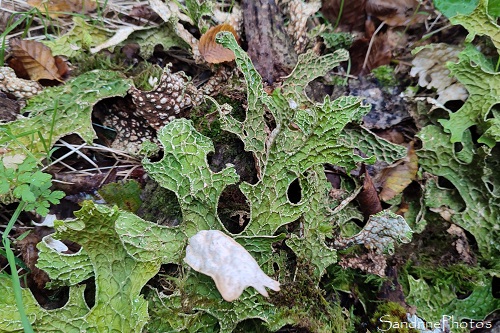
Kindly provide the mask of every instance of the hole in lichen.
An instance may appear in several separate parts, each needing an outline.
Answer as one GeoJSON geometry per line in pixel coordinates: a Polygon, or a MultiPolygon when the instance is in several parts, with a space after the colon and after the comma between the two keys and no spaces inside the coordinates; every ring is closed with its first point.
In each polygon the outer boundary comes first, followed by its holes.
{"type": "Polygon", "coordinates": [[[273,268],[275,272],[278,272],[279,270],[279,265],[277,263],[273,263],[273,268]]]}
{"type": "Polygon", "coordinates": [[[238,324],[234,330],[233,332],[237,333],[256,332],[267,332],[268,330],[266,329],[262,320],[251,318],[253,319],[247,319],[240,322],[238,324]]]}
{"type": "Polygon", "coordinates": [[[500,146],[496,145],[491,151],[488,157],[486,158],[485,163],[487,169],[491,170],[491,172],[485,172],[482,178],[489,190],[494,196],[500,196],[500,187],[496,186],[498,178],[500,177],[500,163],[497,156],[500,156],[500,146]]]}
{"type": "Polygon", "coordinates": [[[181,266],[174,264],[170,263],[161,265],[159,272],[152,278],[147,282],[146,286],[143,287],[141,294],[146,295],[153,289],[155,293],[157,292],[161,293],[165,295],[169,295],[173,294],[178,287],[176,283],[176,279],[181,277],[181,266]]]}
{"type": "Polygon", "coordinates": [[[455,144],[454,142],[454,149],[455,153],[458,153],[463,150],[463,146],[460,142],[456,142],[455,144]]]}
{"type": "Polygon", "coordinates": [[[142,203],[137,213],[140,217],[148,221],[155,222],[160,225],[173,226],[179,225],[183,220],[180,205],[176,195],[174,192],[160,186],[157,182],[150,180],[145,186],[141,196],[142,203]]]}
{"type": "Polygon", "coordinates": [[[84,291],[84,299],[88,307],[90,308],[94,307],[95,303],[96,293],[96,289],[95,282],[94,278],[91,278],[87,280],[83,283],[87,286],[86,287],[84,291]]]}
{"type": "Polygon", "coordinates": [[[455,186],[447,179],[443,177],[438,177],[438,186],[441,188],[451,189],[455,189],[455,186]]]}
{"type": "Polygon", "coordinates": [[[237,120],[242,122],[245,120],[246,116],[246,111],[242,104],[234,101],[230,102],[226,101],[224,102],[227,103],[231,105],[232,107],[231,115],[237,120]]]}
{"type": "Polygon", "coordinates": [[[64,307],[67,303],[69,299],[69,287],[63,287],[55,289],[40,289],[34,285],[30,284],[29,288],[38,303],[41,307],[45,309],[50,310],[56,309],[64,307]]]}
{"type": "Polygon", "coordinates": [[[479,129],[477,125],[474,125],[469,128],[469,130],[470,130],[473,143],[477,143],[477,141],[481,135],[482,135],[483,131],[479,129]]]}
{"type": "Polygon", "coordinates": [[[256,168],[255,167],[255,160],[252,153],[245,151],[243,142],[234,134],[227,132],[222,132],[219,139],[215,143],[215,152],[208,155],[207,159],[211,170],[215,172],[219,172],[228,167],[227,164],[232,164],[236,170],[241,180],[249,183],[254,184],[258,181],[256,168]]]}
{"type": "Polygon", "coordinates": [[[500,278],[495,276],[492,279],[492,294],[494,298],[500,299],[500,278]]]}
{"type": "Polygon", "coordinates": [[[222,223],[228,231],[234,234],[241,233],[249,222],[250,216],[250,208],[244,195],[237,185],[230,185],[224,189],[219,199],[217,210],[218,216],[222,223]]]}
{"type": "Polygon", "coordinates": [[[495,191],[495,189],[494,184],[488,181],[485,181],[484,183],[488,189],[490,193],[494,193],[495,191]]]}
{"type": "Polygon", "coordinates": [[[466,234],[467,241],[471,250],[471,253],[478,253],[479,250],[478,245],[478,244],[474,235],[467,230],[465,229],[463,229],[465,236],[466,234]]]}
{"type": "Polygon", "coordinates": [[[300,202],[302,196],[300,182],[298,178],[297,178],[290,184],[287,191],[287,195],[288,199],[291,203],[296,204],[300,202]]]}
{"type": "Polygon", "coordinates": [[[330,172],[325,172],[327,180],[328,180],[334,189],[340,189],[341,185],[341,177],[339,174],[332,172],[329,169],[328,171],[330,172]]]}
{"type": "Polygon", "coordinates": [[[458,111],[462,106],[463,106],[464,102],[460,100],[450,100],[445,103],[445,107],[454,112],[458,111]]]}
{"type": "Polygon", "coordinates": [[[496,103],[498,104],[493,105],[487,114],[485,118],[486,119],[491,119],[498,118],[500,115],[500,103],[496,103]]]}

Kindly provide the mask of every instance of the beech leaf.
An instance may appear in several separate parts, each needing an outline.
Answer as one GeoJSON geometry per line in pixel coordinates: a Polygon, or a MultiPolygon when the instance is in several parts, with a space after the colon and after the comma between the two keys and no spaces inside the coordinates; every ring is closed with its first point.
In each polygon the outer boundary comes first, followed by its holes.
{"type": "Polygon", "coordinates": [[[20,61],[28,74],[31,80],[38,81],[42,79],[62,81],[62,78],[59,72],[59,69],[49,47],[39,42],[30,40],[10,39],[10,45],[14,57],[20,61]]]}
{"type": "Polygon", "coordinates": [[[232,33],[237,40],[238,38],[236,32],[232,26],[228,24],[221,24],[223,25],[218,25],[209,29],[206,33],[201,36],[199,44],[199,49],[200,53],[207,62],[212,63],[219,63],[231,61],[235,59],[234,52],[226,48],[221,45],[216,43],[215,38],[217,34],[222,31],[228,31],[232,33]]]}

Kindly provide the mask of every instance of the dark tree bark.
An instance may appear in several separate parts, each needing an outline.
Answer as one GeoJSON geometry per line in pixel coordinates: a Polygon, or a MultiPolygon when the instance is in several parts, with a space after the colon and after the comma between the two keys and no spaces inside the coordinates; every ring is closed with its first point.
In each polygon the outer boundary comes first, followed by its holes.
{"type": "Polygon", "coordinates": [[[283,17],[274,0],[243,0],[242,4],[243,8],[245,33],[248,46],[248,53],[256,69],[262,77],[267,83],[272,84],[280,78],[289,74],[294,67],[297,61],[297,55],[293,47],[292,41],[285,30],[283,17]]]}

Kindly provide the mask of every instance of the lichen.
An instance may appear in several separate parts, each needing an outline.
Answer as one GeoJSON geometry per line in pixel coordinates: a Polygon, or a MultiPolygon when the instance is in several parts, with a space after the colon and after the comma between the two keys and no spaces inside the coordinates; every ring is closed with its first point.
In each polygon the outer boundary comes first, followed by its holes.
{"type": "MultiPolygon", "coordinates": [[[[270,246],[284,238],[280,228],[297,220],[303,221],[303,230],[286,241],[295,253],[298,262],[309,262],[313,273],[310,277],[311,284],[317,284],[326,267],[336,261],[335,250],[325,245],[325,237],[331,233],[332,227],[329,223],[327,204],[328,187],[321,165],[328,162],[353,169],[358,161],[368,160],[354,154],[353,138],[359,131],[342,132],[346,124],[360,119],[367,110],[356,97],[344,97],[334,101],[327,99],[321,104],[308,101],[303,89],[308,82],[346,58],[345,50],[322,58],[309,53],[301,57],[301,62],[279,90],[269,96],[264,90],[260,78],[247,56],[230,35],[224,35],[220,41],[235,52],[237,65],[243,71],[247,84],[248,108],[244,120],[233,118],[229,104],[218,108],[222,129],[236,134],[243,142],[246,150],[254,154],[259,178],[255,184],[242,183],[238,186],[250,205],[250,221],[239,234],[231,235],[221,222],[217,213],[217,203],[221,193],[228,186],[237,182],[239,178],[231,164],[217,174],[208,168],[206,156],[213,148],[210,140],[196,131],[190,121],[179,119],[172,121],[159,131],[159,139],[164,147],[164,158],[157,162],[143,161],[145,169],[162,186],[176,193],[180,204],[184,221],[175,229],[161,228],[150,223],[134,226],[137,232],[132,234],[119,227],[125,245],[151,251],[150,259],[163,257],[162,262],[186,265],[179,261],[186,244],[179,240],[191,237],[199,231],[209,229],[220,230],[230,235],[251,253],[265,272],[272,277],[293,278],[288,271],[282,250],[274,254],[270,246]],[[287,195],[288,187],[298,178],[302,194],[299,202],[291,203],[287,195]],[[270,111],[276,127],[270,129],[266,122],[265,109],[270,111]],[[145,235],[138,230],[149,230],[145,235]]],[[[174,282],[179,291],[169,295],[159,295],[163,305],[171,310],[162,311],[170,318],[180,312],[185,313],[177,323],[169,319],[168,327],[185,327],[187,318],[199,317],[199,312],[189,312],[195,309],[217,318],[223,333],[233,330],[238,323],[251,318],[259,318],[271,329],[277,329],[286,324],[298,324],[306,318],[299,315],[298,308],[290,309],[286,304],[276,308],[250,288],[245,290],[240,298],[232,303],[222,302],[213,282],[202,275],[189,270],[174,282]]],[[[376,147],[366,144],[368,153],[380,148],[389,159],[400,155],[401,150],[381,141],[376,147]]],[[[319,325],[318,331],[329,330],[328,320],[321,319],[316,304],[311,304],[309,310],[316,311],[319,317],[308,319],[319,325]]],[[[371,132],[364,132],[367,138],[360,141],[373,140],[371,132]]]]}
{"type": "MultiPolygon", "coordinates": [[[[38,265],[50,274],[50,277],[58,281],[60,285],[70,285],[70,294],[68,302],[61,308],[52,310],[43,309],[28,289],[23,289],[22,294],[26,312],[30,322],[37,332],[141,332],[143,327],[148,320],[147,303],[140,293],[143,285],[158,272],[161,263],[157,260],[139,261],[131,256],[121,242],[115,230],[115,222],[126,213],[102,205],[98,206],[87,200],[80,211],[75,212],[76,219],[64,222],[55,221],[56,234],[50,235],[55,239],[72,240],[82,245],[82,250],[75,256],[59,253],[45,245],[45,241],[38,245],[44,259],[38,265]],[[92,307],[88,306],[84,298],[84,285],[78,284],[93,275],[95,279],[96,290],[95,303],[92,307]]],[[[17,332],[23,328],[18,312],[10,279],[7,275],[0,275],[0,291],[2,295],[0,302],[0,332],[17,332]]],[[[139,220],[137,216],[130,214],[131,220],[139,220]]]]}
{"type": "MultiPolygon", "coordinates": [[[[286,325],[294,325],[320,332],[345,332],[350,324],[339,304],[329,304],[323,297],[319,282],[326,269],[336,261],[336,251],[325,242],[337,225],[330,209],[329,186],[322,166],[328,162],[352,171],[359,162],[372,163],[376,152],[387,162],[404,156],[404,149],[393,145],[356,126],[346,127],[350,123],[359,122],[368,109],[358,97],[342,97],[332,102],[328,97],[321,103],[311,102],[305,94],[305,86],[312,80],[348,58],[345,49],[322,57],[310,52],[300,56],[298,65],[282,86],[270,95],[264,90],[261,78],[255,70],[247,54],[239,47],[231,34],[222,34],[219,41],[235,53],[237,66],[243,72],[247,85],[247,111],[243,121],[234,117],[228,105],[218,107],[222,130],[236,134],[242,141],[246,150],[254,155],[257,175],[254,183],[240,182],[240,177],[231,164],[216,173],[208,165],[208,154],[215,150],[212,141],[197,131],[189,119],[175,119],[158,131],[158,139],[163,147],[163,156],[160,161],[143,160],[144,168],[159,185],[175,194],[182,214],[182,221],[165,226],[141,219],[132,213],[87,202],[71,222],[57,222],[54,239],[75,241],[83,247],[76,259],[66,260],[67,256],[44,247],[44,265],[61,284],[71,285],[70,300],[64,308],[52,311],[41,310],[28,290],[23,290],[28,315],[37,331],[51,330],[68,332],[93,331],[140,332],[148,319],[146,301],[138,294],[148,280],[158,272],[161,263],[179,266],[178,273],[170,277],[168,289],[147,293],[151,312],[163,314],[147,327],[151,331],[213,331],[218,324],[221,332],[231,332],[241,323],[257,319],[270,330],[277,330],[286,325]],[[183,260],[186,252],[187,240],[201,230],[219,230],[232,238],[253,256],[265,274],[276,280],[298,300],[308,300],[306,309],[302,304],[294,306],[283,302],[284,292],[272,291],[268,300],[251,288],[245,289],[240,297],[232,302],[223,302],[212,279],[191,269],[183,260]],[[220,220],[218,213],[219,199],[227,187],[237,185],[249,204],[249,220],[240,233],[232,235],[220,220]],[[90,308],[83,301],[83,287],[73,285],[92,275],[96,281],[96,304],[90,308]],[[300,188],[298,199],[291,200],[288,194],[292,182],[300,188]],[[56,275],[57,271],[69,273],[68,266],[77,268],[73,275],[56,275]],[[367,157],[356,155],[355,148],[361,150],[367,157]]],[[[19,329],[20,320],[9,317],[15,306],[12,288],[6,279],[0,279],[2,295],[0,317],[1,328],[8,331],[19,329]]]]}
{"type": "MultiPolygon", "coordinates": [[[[56,141],[64,136],[74,133],[78,134],[86,142],[90,144],[96,136],[95,132],[92,126],[92,114],[93,106],[102,99],[119,96],[124,96],[131,85],[130,81],[117,72],[105,71],[91,71],[69,81],[63,86],[46,88],[37,95],[29,99],[26,106],[21,112],[28,115],[10,123],[0,124],[0,148],[5,151],[2,155],[1,163],[7,165],[9,160],[15,159],[19,165],[29,154],[40,160],[45,158],[56,141]]],[[[0,200],[9,202],[9,196],[1,195],[0,200]]]]}

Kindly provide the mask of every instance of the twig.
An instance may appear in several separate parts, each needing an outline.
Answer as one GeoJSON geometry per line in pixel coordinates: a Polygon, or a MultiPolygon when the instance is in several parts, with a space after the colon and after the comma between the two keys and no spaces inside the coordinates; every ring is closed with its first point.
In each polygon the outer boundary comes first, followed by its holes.
{"type": "Polygon", "coordinates": [[[385,24],[385,22],[382,22],[378,28],[376,30],[372,36],[372,37],[370,40],[369,46],[366,54],[362,68],[363,71],[366,67],[369,56],[375,37],[377,34],[385,24]]]}

